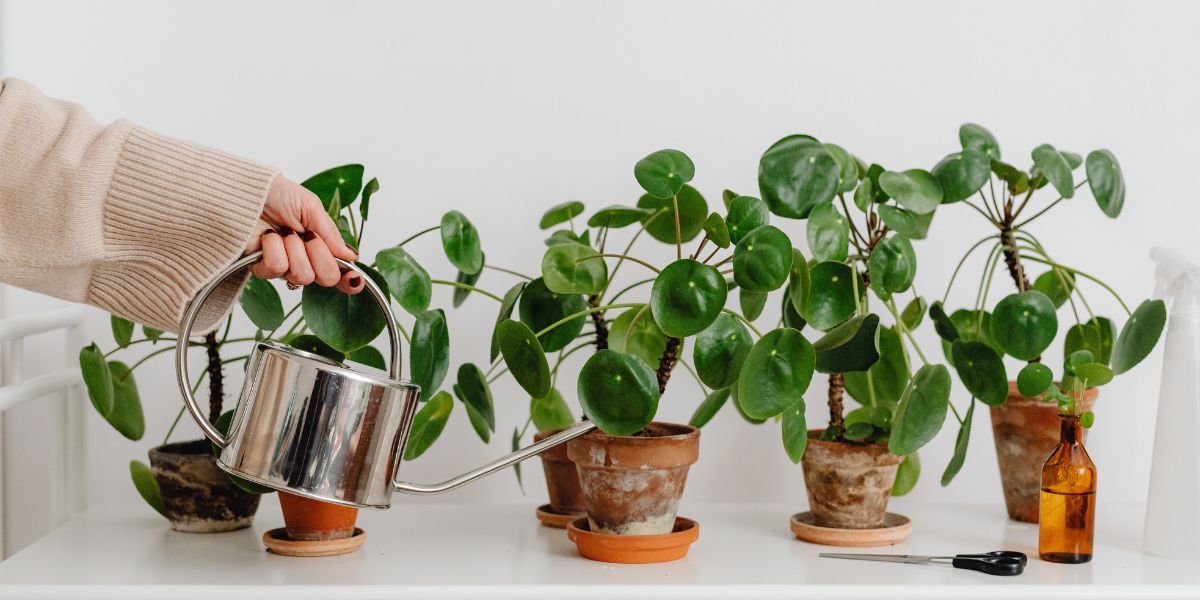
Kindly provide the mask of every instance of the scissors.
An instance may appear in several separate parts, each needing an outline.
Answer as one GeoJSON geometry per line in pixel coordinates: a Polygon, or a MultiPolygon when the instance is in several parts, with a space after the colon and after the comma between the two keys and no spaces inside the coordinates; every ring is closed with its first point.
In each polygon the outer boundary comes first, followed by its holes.
{"type": "Polygon", "coordinates": [[[949,564],[955,568],[973,570],[995,576],[1012,576],[1021,574],[1027,562],[1027,556],[1022,552],[1002,550],[976,554],[960,554],[952,556],[934,556],[844,553],[820,553],[819,557],[915,564],[949,564]]]}

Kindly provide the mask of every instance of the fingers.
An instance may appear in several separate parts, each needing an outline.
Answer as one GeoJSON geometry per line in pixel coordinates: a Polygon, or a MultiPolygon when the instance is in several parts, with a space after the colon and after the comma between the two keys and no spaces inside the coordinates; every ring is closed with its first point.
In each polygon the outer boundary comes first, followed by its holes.
{"type": "Polygon", "coordinates": [[[309,193],[302,205],[300,219],[305,229],[314,233],[322,240],[331,254],[344,260],[352,261],[357,259],[357,252],[344,242],[336,225],[325,211],[320,201],[316,196],[309,193]]]}
{"type": "Polygon", "coordinates": [[[359,274],[354,272],[347,272],[342,275],[337,286],[339,290],[352,295],[360,293],[365,288],[365,284],[359,274]]]}
{"type": "Polygon", "coordinates": [[[260,245],[263,253],[262,259],[250,267],[252,274],[259,278],[266,279],[276,278],[284,275],[288,271],[289,262],[283,240],[279,234],[272,230],[265,233],[258,239],[256,245],[260,245]]]}
{"type": "Polygon", "coordinates": [[[314,282],[324,287],[330,287],[336,285],[341,280],[341,273],[338,266],[324,241],[311,231],[306,231],[298,235],[303,241],[309,262],[314,273],[314,282]]]}
{"type": "Polygon", "coordinates": [[[281,233],[288,262],[288,265],[285,276],[290,283],[303,286],[312,283],[315,279],[315,274],[309,260],[307,251],[304,241],[291,230],[281,233]]]}

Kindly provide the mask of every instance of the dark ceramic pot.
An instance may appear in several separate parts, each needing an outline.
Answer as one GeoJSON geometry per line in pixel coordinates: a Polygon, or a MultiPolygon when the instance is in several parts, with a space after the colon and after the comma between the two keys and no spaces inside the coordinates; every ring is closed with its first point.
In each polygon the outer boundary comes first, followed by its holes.
{"type": "Polygon", "coordinates": [[[217,465],[208,440],[197,440],[159,446],[148,451],[151,468],[160,489],[165,511],[173,530],[185,532],[208,533],[239,530],[250,526],[261,496],[248,493],[237,487],[217,465]]]}

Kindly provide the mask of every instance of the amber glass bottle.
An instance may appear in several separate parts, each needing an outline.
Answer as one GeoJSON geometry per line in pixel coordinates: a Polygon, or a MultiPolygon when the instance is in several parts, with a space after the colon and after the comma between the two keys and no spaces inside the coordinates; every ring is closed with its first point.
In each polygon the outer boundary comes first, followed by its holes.
{"type": "Polygon", "coordinates": [[[1095,497],[1097,478],[1096,468],[1081,442],[1082,434],[1079,415],[1060,415],[1060,442],[1043,465],[1041,482],[1039,536],[1039,554],[1043,560],[1060,563],[1082,563],[1091,561],[1094,535],[1095,497]]]}

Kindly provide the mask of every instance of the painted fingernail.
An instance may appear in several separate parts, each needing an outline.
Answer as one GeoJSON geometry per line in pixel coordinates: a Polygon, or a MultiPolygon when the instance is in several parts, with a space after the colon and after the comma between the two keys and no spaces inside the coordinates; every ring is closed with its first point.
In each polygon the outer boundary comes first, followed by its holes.
{"type": "Polygon", "coordinates": [[[317,238],[316,234],[311,231],[305,231],[300,233],[302,240],[306,242],[311,241],[317,238]]]}
{"type": "Polygon", "coordinates": [[[282,227],[277,229],[277,233],[282,237],[287,237],[295,233],[292,229],[286,227],[282,227]]]}
{"type": "Polygon", "coordinates": [[[362,282],[361,277],[356,276],[349,278],[349,284],[353,287],[358,287],[362,282]]]}

